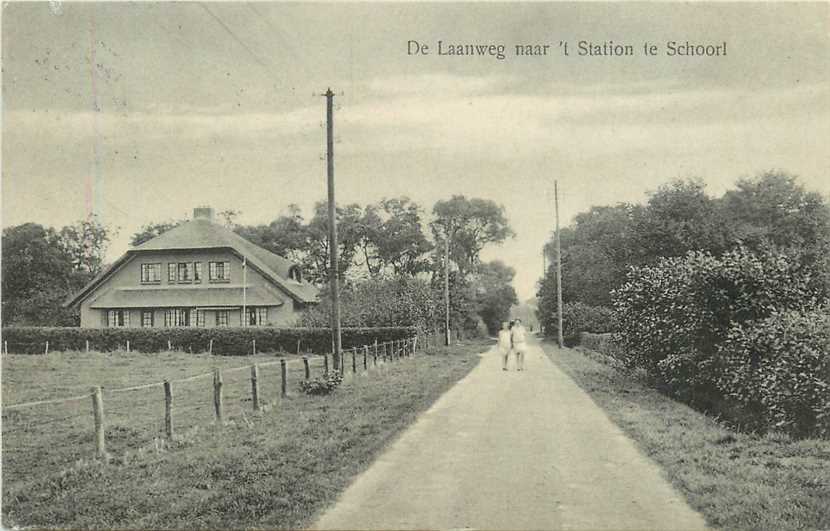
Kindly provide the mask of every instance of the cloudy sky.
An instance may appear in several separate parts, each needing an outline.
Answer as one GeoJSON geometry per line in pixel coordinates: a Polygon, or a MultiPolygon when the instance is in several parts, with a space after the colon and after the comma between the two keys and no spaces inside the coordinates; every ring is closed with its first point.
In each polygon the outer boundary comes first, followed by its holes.
{"type": "Polygon", "coordinates": [[[289,4],[255,3],[11,3],[3,6],[2,224],[8,226],[30,221],[61,227],[93,212],[121,229],[110,254],[117,257],[126,249],[130,235],[147,222],[183,217],[199,204],[241,210],[241,223],[267,223],[293,202],[306,209],[325,197],[324,99],[319,96],[329,86],[337,93],[335,162],[339,202],[367,202],[405,194],[429,209],[436,200],[459,194],[488,198],[504,205],[518,237],[486,253],[486,258],[500,258],[517,269],[516,287],[522,299],[532,296],[541,270],[541,247],[553,227],[553,179],[559,180],[562,224],[591,205],[646,200],[648,191],[675,177],[702,177],[712,194],[720,194],[738,179],[775,167],[797,174],[807,187],[830,195],[830,11],[828,3],[646,4],[637,3],[289,4]],[[507,46],[508,58],[406,55],[409,39],[429,44],[495,43],[507,46]],[[672,41],[727,45],[727,57],[665,57],[665,43],[672,41]],[[634,45],[635,57],[578,57],[573,50],[579,40],[634,45]],[[514,57],[514,44],[551,44],[547,57],[514,57]],[[646,58],[640,51],[645,41],[659,45],[660,55],[646,58]],[[558,41],[570,42],[571,56],[560,54],[558,41]]]}

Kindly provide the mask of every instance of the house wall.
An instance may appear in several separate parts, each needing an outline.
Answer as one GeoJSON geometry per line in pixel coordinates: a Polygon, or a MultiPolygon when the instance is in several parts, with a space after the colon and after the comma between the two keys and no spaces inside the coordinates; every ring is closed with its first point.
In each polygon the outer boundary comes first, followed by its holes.
{"type": "MultiPolygon", "coordinates": [[[[163,288],[167,286],[174,288],[184,285],[212,285],[241,286],[243,282],[242,261],[229,251],[197,251],[181,252],[147,252],[134,256],[116,272],[84,299],[80,304],[81,326],[87,328],[106,327],[106,310],[91,308],[96,298],[112,289],[143,286],[163,288]],[[167,281],[167,263],[198,262],[202,262],[202,279],[200,283],[183,284],[167,281]],[[212,261],[230,262],[230,281],[210,281],[208,263],[212,261]],[[141,283],[141,263],[161,263],[161,280],[157,283],[141,283]]],[[[261,286],[270,291],[276,292],[285,303],[280,306],[268,307],[268,324],[276,326],[292,326],[298,323],[299,313],[292,298],[267,280],[252,267],[248,267],[246,285],[250,288],[261,286]]],[[[152,301],[148,299],[148,309],[154,309],[154,327],[164,327],[164,309],[153,307],[152,301]]],[[[141,309],[130,309],[130,327],[141,327],[141,309]]],[[[240,309],[230,309],[229,326],[241,326],[240,309]]],[[[215,326],[215,311],[206,310],[205,323],[207,327],[215,326]]],[[[183,293],[180,308],[193,308],[192,304],[183,293]]]]}

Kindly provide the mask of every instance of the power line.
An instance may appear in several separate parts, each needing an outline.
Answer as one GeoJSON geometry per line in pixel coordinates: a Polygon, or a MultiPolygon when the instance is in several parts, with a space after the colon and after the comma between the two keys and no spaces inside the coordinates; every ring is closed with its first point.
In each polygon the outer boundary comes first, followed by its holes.
{"type": "Polygon", "coordinates": [[[240,37],[236,35],[224,21],[217,15],[210,10],[205,4],[200,2],[199,4],[237,43],[248,52],[255,62],[261,66],[268,67],[269,65],[266,61],[262,60],[240,37]]]}

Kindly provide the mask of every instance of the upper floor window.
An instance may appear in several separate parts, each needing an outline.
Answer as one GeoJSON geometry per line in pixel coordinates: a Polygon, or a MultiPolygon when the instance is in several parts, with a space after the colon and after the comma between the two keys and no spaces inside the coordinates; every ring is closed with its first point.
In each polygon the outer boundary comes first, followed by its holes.
{"type": "Polygon", "coordinates": [[[183,263],[178,263],[178,282],[182,282],[184,283],[193,281],[193,273],[194,267],[192,262],[187,262],[183,263]]]}
{"type": "Polygon", "coordinates": [[[194,262],[193,265],[193,281],[196,282],[201,282],[202,278],[202,263],[200,262],[194,262]]]}
{"type": "Polygon", "coordinates": [[[141,264],[141,274],[140,278],[142,283],[156,283],[160,282],[161,276],[161,263],[150,263],[148,264],[141,264]]]}
{"type": "Polygon", "coordinates": [[[217,262],[211,261],[209,264],[209,281],[230,281],[230,263],[226,261],[224,262],[217,262]]]}
{"type": "Polygon", "coordinates": [[[175,263],[168,263],[168,282],[170,283],[174,283],[176,282],[177,274],[177,264],[175,263]]]}
{"type": "Polygon", "coordinates": [[[130,327],[130,315],[129,310],[108,310],[107,319],[107,323],[108,327],[130,327]]]}
{"type": "Polygon", "coordinates": [[[289,269],[289,278],[298,282],[302,282],[302,274],[300,268],[296,266],[294,266],[289,269]]]}

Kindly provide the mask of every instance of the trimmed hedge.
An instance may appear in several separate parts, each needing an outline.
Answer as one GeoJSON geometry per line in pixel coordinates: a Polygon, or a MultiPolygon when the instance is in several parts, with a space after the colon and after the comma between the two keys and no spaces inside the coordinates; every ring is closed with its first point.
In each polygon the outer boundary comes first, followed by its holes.
{"type": "MultiPolygon", "coordinates": [[[[213,353],[220,355],[247,355],[252,353],[252,341],[256,341],[257,353],[284,352],[296,353],[298,349],[303,352],[319,353],[332,352],[331,329],[321,328],[230,327],[226,328],[89,328],[65,327],[9,327],[2,330],[3,340],[7,343],[9,353],[26,354],[43,354],[48,340],[50,351],[83,351],[88,340],[91,350],[107,352],[124,349],[128,340],[131,350],[150,353],[168,351],[168,340],[173,349],[190,352],[206,352],[213,339],[213,353]]],[[[342,333],[343,349],[374,343],[408,338],[416,334],[415,327],[377,327],[373,328],[343,328],[342,333]]]]}

